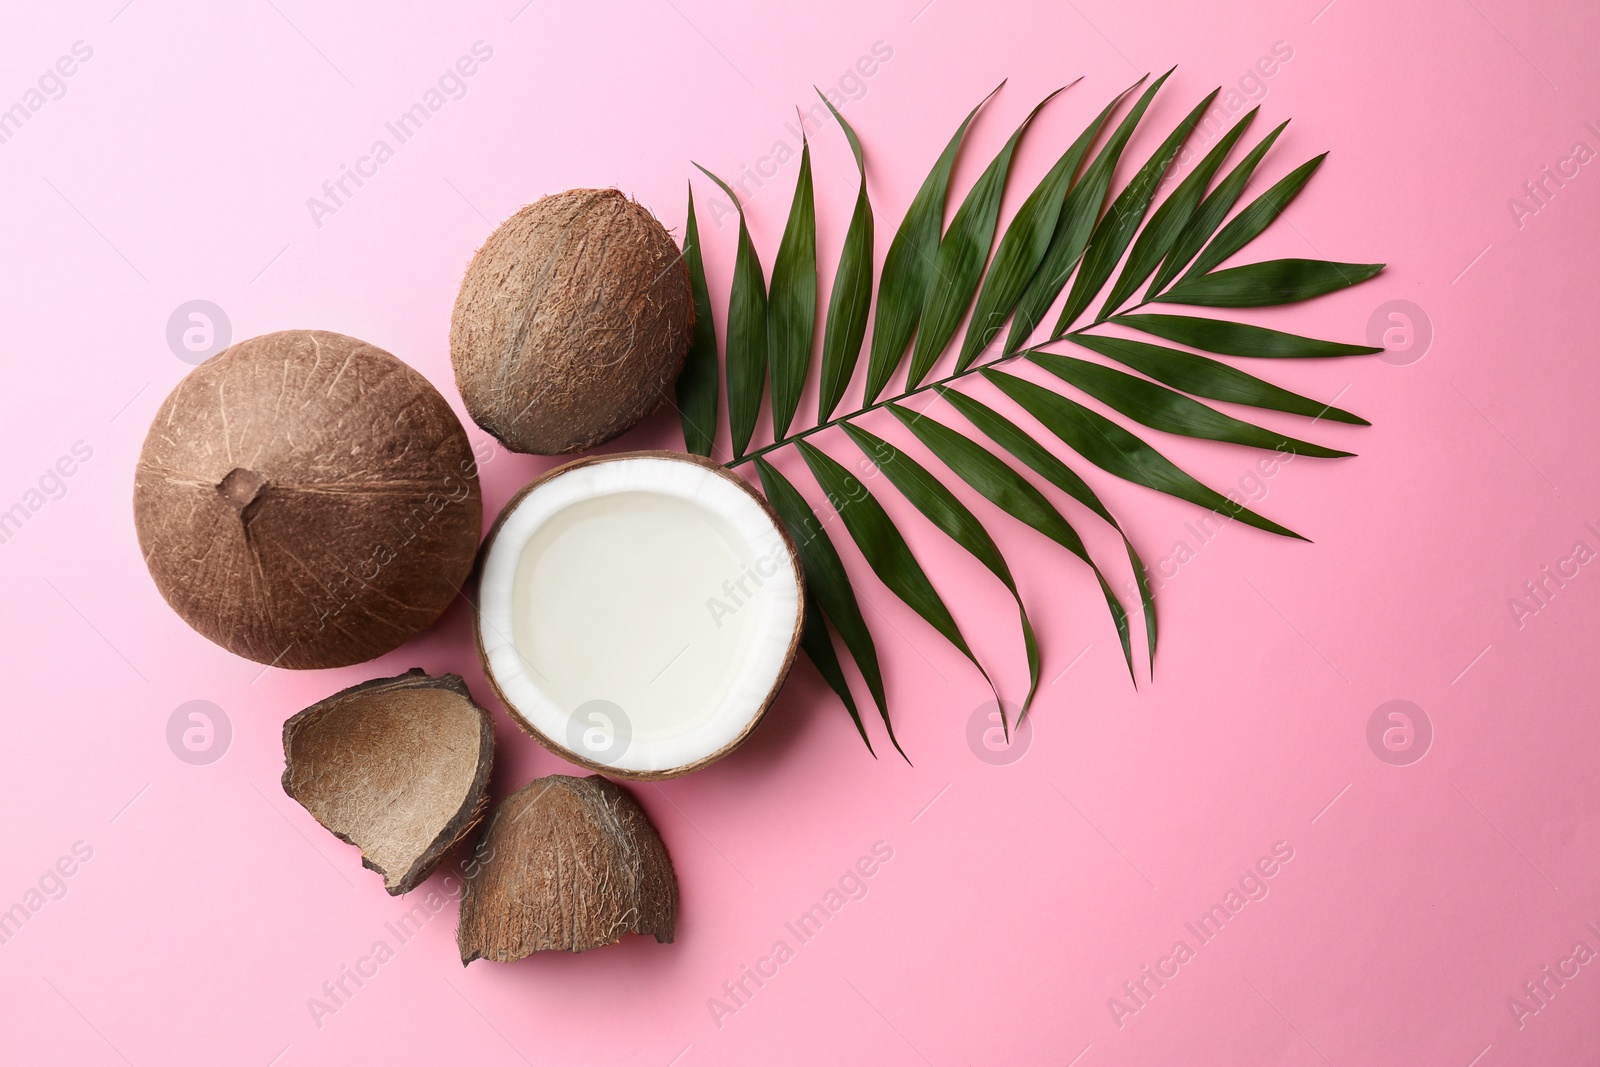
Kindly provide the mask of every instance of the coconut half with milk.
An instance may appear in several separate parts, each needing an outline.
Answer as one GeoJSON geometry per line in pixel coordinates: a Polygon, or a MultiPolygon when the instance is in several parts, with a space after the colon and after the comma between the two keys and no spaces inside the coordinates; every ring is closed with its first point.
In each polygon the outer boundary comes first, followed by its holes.
{"type": "Polygon", "coordinates": [[[657,779],[678,776],[720,759],[745,739],[771,704],[788,672],[800,640],[804,600],[803,570],[783,525],[763,499],[727,468],[699,456],[667,451],[626,453],[580,460],[550,471],[513,496],[488,536],[482,557],[476,625],[479,649],[487,675],[516,721],[549,749],[575,763],[622,778],[657,779]]]}

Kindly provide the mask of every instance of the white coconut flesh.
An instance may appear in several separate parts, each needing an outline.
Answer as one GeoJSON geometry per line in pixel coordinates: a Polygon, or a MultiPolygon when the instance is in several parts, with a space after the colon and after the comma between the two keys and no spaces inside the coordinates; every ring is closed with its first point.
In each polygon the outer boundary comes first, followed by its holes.
{"type": "Polygon", "coordinates": [[[789,544],[764,506],[725,474],[689,460],[653,455],[574,464],[530,488],[503,516],[484,559],[477,628],[486,667],[512,712],[555,750],[620,775],[667,776],[719,757],[741,740],[769,704],[792,659],[802,614],[802,580],[789,544]]]}

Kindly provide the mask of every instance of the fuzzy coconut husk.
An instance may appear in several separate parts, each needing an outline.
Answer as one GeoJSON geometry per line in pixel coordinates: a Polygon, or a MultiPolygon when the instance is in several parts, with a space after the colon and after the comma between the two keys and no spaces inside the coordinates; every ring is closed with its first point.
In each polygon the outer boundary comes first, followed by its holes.
{"type": "Polygon", "coordinates": [[[502,224],[477,252],[464,277],[452,317],[451,352],[458,387],[474,421],[514,451],[559,455],[591,448],[626,431],[662,404],[682,367],[693,331],[694,311],[687,269],[676,243],[650,212],[615,189],[577,189],[539,199],[502,224]]]}
{"type": "Polygon", "coordinates": [[[555,774],[532,782],[501,803],[475,852],[481,862],[467,879],[458,928],[458,945],[464,965],[478,959],[508,962],[548,950],[579,952],[615,943],[629,932],[653,935],[661,944],[673,942],[678,899],[677,877],[659,835],[633,797],[621,787],[597,775],[581,778],[555,774]]]}
{"type": "Polygon", "coordinates": [[[457,675],[430,676],[417,668],[399,676],[368,681],[342,691],[299,712],[285,723],[283,790],[339,838],[362,849],[364,866],[380,873],[391,896],[408,892],[428,877],[450,849],[478,824],[485,811],[494,740],[489,713],[473,701],[463,680],[457,675]]]}
{"type": "MultiPolygon", "coordinates": [[[[560,474],[589,465],[638,458],[657,458],[690,463],[703,467],[734,484],[766,511],[800,581],[801,604],[782,664],[763,700],[741,732],[722,748],[686,765],[658,771],[634,771],[600,763],[572,749],[535,727],[519,710],[495,677],[484,642],[481,626],[473,626],[479,660],[486,677],[513,721],[550,752],[587,769],[630,780],[657,781],[680,777],[721,760],[740,747],[761,722],[781,692],[800,646],[804,627],[805,579],[799,553],[786,525],[767,500],[731,469],[706,457],[670,450],[639,450],[576,459],[549,470],[516,492],[502,509],[484,539],[481,554],[486,559],[506,521],[525,497],[560,474]]],[[[473,599],[475,612],[482,599],[481,594],[473,599]]],[[[481,568],[475,581],[482,582],[481,568]]]]}
{"type": "Polygon", "coordinates": [[[236,344],[191,371],[161,406],[143,446],[134,484],[134,517],[141,547],[156,586],[175,611],[202,635],[243,657],[287,668],[324,668],[359,663],[391,650],[433,623],[458,593],[472,566],[482,522],[480,493],[472,450],[458,418],[428,380],[385,351],[351,337],[319,330],[272,333],[236,344]]]}

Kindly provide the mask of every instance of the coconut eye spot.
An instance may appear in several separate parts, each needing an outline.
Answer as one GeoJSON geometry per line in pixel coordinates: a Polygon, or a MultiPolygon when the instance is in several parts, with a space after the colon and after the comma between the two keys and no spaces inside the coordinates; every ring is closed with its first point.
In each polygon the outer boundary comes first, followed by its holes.
{"type": "Polygon", "coordinates": [[[220,497],[235,509],[242,519],[248,520],[258,508],[262,496],[269,484],[267,479],[258,472],[242,468],[235,468],[228,473],[216,487],[220,497]]]}

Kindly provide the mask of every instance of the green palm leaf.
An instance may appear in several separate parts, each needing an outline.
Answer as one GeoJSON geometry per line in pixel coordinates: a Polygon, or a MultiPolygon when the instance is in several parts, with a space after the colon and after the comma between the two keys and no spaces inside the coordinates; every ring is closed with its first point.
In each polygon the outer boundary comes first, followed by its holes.
{"type": "Polygon", "coordinates": [[[890,404],[889,409],[936,457],[977,491],[1007,513],[1060,544],[1089,565],[1099,583],[1111,614],[1131,677],[1134,673],[1126,612],[1090,555],[1078,533],[1041,493],[991,452],[943,424],[896,404],[890,404]]]}
{"type": "Polygon", "coordinates": [[[1240,520],[1258,528],[1287,537],[1306,540],[1298,534],[1258,514],[1197,481],[1150,446],[1113,421],[1035,383],[999,371],[986,369],[981,373],[1082,456],[1112,474],[1240,520]]]}
{"type": "Polygon", "coordinates": [[[768,301],[768,345],[772,371],[773,438],[781,439],[788,431],[809,373],[814,333],[817,297],[816,230],[809,143],[803,138],[799,175],[788,220],[774,263],[768,301]]]}
{"type": "Polygon", "coordinates": [[[717,429],[719,369],[715,331],[704,268],[691,183],[688,195],[688,208],[682,252],[689,276],[695,315],[694,328],[684,366],[676,384],[676,396],[687,452],[710,457],[717,429]]]}
{"type": "Polygon", "coordinates": [[[1045,255],[1018,301],[1004,349],[1008,355],[1016,352],[1043,319],[1045,313],[1065,286],[1066,281],[1082,255],[1096,224],[1118,161],[1131,135],[1157,93],[1171,73],[1170,69],[1143,93],[1070,193],[1062,209],[1045,255]]]}
{"type": "Polygon", "coordinates": [[[1029,113],[974,184],[940,240],[912,354],[907,389],[918,387],[948,344],[977,291],[997,228],[1001,197],[1017,145],[1035,117],[1063,89],[1054,90],[1029,113]]]}
{"type": "Polygon", "coordinates": [[[801,640],[801,646],[824,680],[841,700],[869,751],[876,756],[834,646],[824,618],[814,596],[808,592],[805,601],[801,640]]]}
{"type": "Polygon", "coordinates": [[[858,195],[847,231],[831,293],[823,344],[822,371],[822,391],[819,398],[819,420],[827,419],[842,397],[859,358],[872,299],[873,217],[867,191],[866,174],[861,145],[853,128],[824,96],[824,101],[842,128],[850,145],[860,176],[858,195]]]}
{"type": "Polygon", "coordinates": [[[1383,351],[1381,347],[1347,344],[1316,339],[1247,324],[1215,319],[1163,314],[1129,314],[1112,317],[1109,321],[1174,342],[1220,354],[1260,358],[1323,358],[1373,354],[1383,351]]]}
{"type": "Polygon", "coordinates": [[[880,580],[968,659],[976,667],[999,699],[992,681],[976,657],[948,609],[885,510],[865,486],[844,467],[802,439],[796,443],[804,459],[868,563],[880,580]]]}
{"type": "Polygon", "coordinates": [[[1181,391],[1211,399],[1357,425],[1370,425],[1367,421],[1347,411],[1285,390],[1223,363],[1190,353],[1142,342],[1074,332],[1067,337],[1079,345],[1131,367],[1145,375],[1181,391]]]}
{"type": "MultiPolygon", "coordinates": [[[[865,390],[865,404],[875,403],[902,360],[920,316],[938,248],[950,175],[964,135],[981,107],[1000,89],[999,85],[967,114],[918,190],[888,250],[881,273],[878,310],[874,326],[865,390]]],[[[827,420],[834,408],[828,405],[819,417],[827,420]]]]}
{"type": "Polygon", "coordinates": [[[1226,269],[1182,280],[1170,290],[1155,298],[1156,302],[1230,308],[1273,306],[1301,301],[1343,289],[1369,279],[1382,271],[1384,264],[1359,264],[1301,259],[1277,259],[1226,269]]]}
{"type": "Polygon", "coordinates": [[[1259,108],[1254,108],[1243,116],[1213,147],[1171,195],[1157,209],[1139,235],[1123,269],[1095,320],[1102,321],[1113,311],[1123,305],[1137,287],[1153,273],[1186,226],[1207,190],[1211,179],[1257,115],[1259,108]]]}
{"type": "Polygon", "coordinates": [[[1215,232],[1239,198],[1260,162],[1287,125],[1286,120],[1265,136],[1201,203],[1169,252],[1146,293],[1147,301],[1167,286],[1194,257],[1215,232]]]}
{"type": "MultiPolygon", "coordinates": [[[[840,557],[821,522],[791,483],[763,458],[754,459],[765,496],[782,519],[800,555],[809,593],[821,614],[831,622],[857,666],[875,702],[891,742],[905,757],[893,733],[880,665],[873,640],[840,557]]],[[[818,668],[826,680],[830,678],[828,665],[818,662],[818,668]]]]}
{"type": "MultiPolygon", "coordinates": [[[[1158,626],[1149,577],[1132,540],[1088,483],[1031,432],[953,386],[979,372],[1054,437],[1100,470],[1284,537],[1303,537],[1195,479],[1142,437],[1149,430],[1315,457],[1351,455],[1236,418],[1203,400],[1363,426],[1365,420],[1204,355],[1286,358],[1336,357],[1378,351],[1218,318],[1136,312],[1150,302],[1222,308],[1277,306],[1337,291],[1378,274],[1383,265],[1290,259],[1222,266],[1264,232],[1304,188],[1324,157],[1308,161],[1229,218],[1284,125],[1274,128],[1217,181],[1258,115],[1252,110],[1233,124],[1164,198],[1157,196],[1173,160],[1215,94],[1190,111],[1119,188],[1114,175],[1168,72],[1146,87],[1095,151],[1114,111],[1146,78],[1107,105],[1033,186],[996,243],[1000,210],[1018,145],[1039,109],[1015,130],[942,229],[952,168],[981,105],[966,116],[925,178],[887,250],[861,405],[837,415],[862,352],[873,296],[873,219],[860,140],[830,102],[857,164],[858,194],[826,310],[815,422],[794,428],[799,402],[810,380],[817,308],[814,185],[808,142],[768,293],[743,215],[728,309],[726,387],[736,466],[753,460],[767,497],[797,543],[809,586],[802,645],[871,748],[847,670],[854,661],[894,742],[876,646],[826,522],[765,457],[776,449],[795,447],[865,561],[884,585],[991,679],[899,528],[864,483],[812,441],[822,430],[839,426],[911,505],[999,579],[1016,601],[1029,669],[1027,709],[1037,693],[1041,648],[1013,573],[979,516],[954,494],[957,481],[1072,552],[1093,569],[1133,675],[1130,621],[1093,552],[1029,472],[1075,499],[1117,532],[1133,573],[1153,666],[1158,626]],[[943,467],[925,466],[856,423],[885,407],[943,467]],[[1069,339],[1101,361],[1024,347],[1044,315],[1065,292],[1051,340],[1069,339]],[[930,389],[949,401],[982,438],[917,413],[902,400],[930,389]],[[770,364],[774,440],[750,448],[770,364]],[[971,308],[951,374],[924,385],[971,308]],[[995,368],[1021,357],[1048,371],[1048,386],[995,368]],[[1108,321],[1165,343],[1103,335],[1094,328],[1108,321]],[[910,351],[905,389],[879,400],[910,351]],[[999,357],[978,361],[1009,318],[1010,328],[999,357]],[[1091,326],[1067,331],[1096,304],[1091,326]]],[[[684,243],[698,319],[688,370],[679,388],[687,446],[708,453],[716,431],[718,381],[713,329],[692,199],[684,243]]]]}
{"type": "Polygon", "coordinates": [[[988,437],[1038,474],[1094,512],[1117,532],[1124,544],[1146,621],[1147,651],[1152,667],[1157,643],[1157,622],[1154,603],[1146,569],[1138,553],[1118,522],[1083,479],[1014,423],[977,400],[946,386],[938,386],[937,393],[988,437]]]}
{"type": "Polygon", "coordinates": [[[1066,302],[1058,319],[1052,337],[1060,337],[1088,306],[1108,279],[1143,220],[1160,182],[1185,139],[1220,90],[1214,90],[1188,114],[1157,149],[1115,200],[1093,232],[1066,302]]]}
{"type": "Polygon", "coordinates": [[[1323,153],[1297,168],[1240,211],[1210,242],[1185,274],[1185,279],[1210,272],[1259,235],[1291,202],[1325,160],[1327,153],[1323,153]]]}
{"type": "Polygon", "coordinates": [[[758,418],[767,369],[766,286],[760,262],[749,233],[743,205],[730,187],[706,168],[700,167],[725,193],[737,208],[740,221],[738,247],[729,304],[726,346],[726,368],[729,415],[734,455],[744,455],[758,418]]]}
{"type": "Polygon", "coordinates": [[[1048,249],[1068,193],[1082,160],[1108,117],[1123,97],[1119,96],[1108,104],[1061,157],[1025,200],[1005,230],[984,279],[956,363],[957,373],[965,371],[1001,329],[1048,249]]]}
{"type": "Polygon", "coordinates": [[[1300,441],[1233,418],[1176,391],[1107,366],[1057,354],[1033,353],[1028,359],[1119,412],[1149,427],[1171,433],[1318,458],[1348,457],[1351,453],[1300,441]]]}
{"type": "MultiPolygon", "coordinates": [[[[1007,587],[1017,606],[1029,673],[1028,691],[1021,706],[1019,721],[1026,715],[1038,688],[1039,656],[1036,636],[1015,580],[998,547],[974,514],[920,464],[883,440],[858,427],[845,423],[844,430],[892,484],[927,518],[981,563],[1007,587]]],[[[1005,727],[1005,711],[1001,707],[1002,722],[1005,727]]],[[[898,406],[890,405],[891,410],[899,413],[898,406]]]]}

